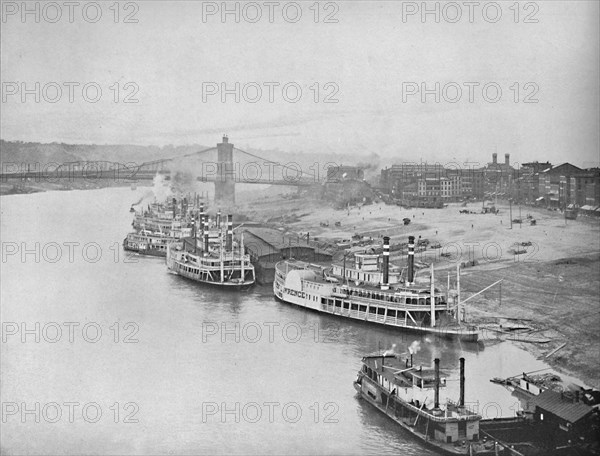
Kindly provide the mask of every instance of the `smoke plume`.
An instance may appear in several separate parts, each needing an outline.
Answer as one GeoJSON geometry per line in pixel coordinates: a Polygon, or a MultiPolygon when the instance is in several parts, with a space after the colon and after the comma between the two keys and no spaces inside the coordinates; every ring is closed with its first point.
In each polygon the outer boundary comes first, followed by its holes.
{"type": "Polygon", "coordinates": [[[412,355],[413,355],[417,354],[420,350],[420,341],[413,341],[408,348],[409,353],[412,355]]]}
{"type": "Polygon", "coordinates": [[[172,193],[172,191],[168,181],[166,180],[164,176],[160,174],[156,174],[153,181],[152,193],[156,201],[160,202],[164,202],[172,193]]]}

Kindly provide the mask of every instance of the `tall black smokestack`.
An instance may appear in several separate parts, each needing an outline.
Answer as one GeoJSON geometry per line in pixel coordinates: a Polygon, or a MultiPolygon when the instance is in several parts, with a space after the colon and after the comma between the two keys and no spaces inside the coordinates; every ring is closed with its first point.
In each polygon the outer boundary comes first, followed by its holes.
{"type": "Polygon", "coordinates": [[[216,216],[216,225],[218,230],[220,230],[221,220],[221,213],[220,209],[219,209],[216,216]]]}
{"type": "Polygon", "coordinates": [[[414,247],[415,247],[414,243],[415,237],[413,236],[409,236],[408,247],[408,275],[407,280],[410,285],[414,282],[414,247]]]}
{"type": "Polygon", "coordinates": [[[230,214],[228,215],[227,216],[227,225],[226,246],[226,251],[232,251],[233,245],[233,230],[232,215],[230,214]]]}
{"type": "Polygon", "coordinates": [[[172,199],[172,203],[173,217],[171,218],[175,219],[177,207],[177,202],[176,198],[174,198],[172,199]]]}
{"type": "Polygon", "coordinates": [[[437,409],[439,408],[439,400],[440,378],[440,373],[439,368],[440,360],[439,358],[435,358],[434,362],[435,370],[435,387],[434,404],[434,408],[437,409]]]}
{"type": "Polygon", "coordinates": [[[459,361],[460,361],[460,387],[459,406],[464,408],[465,404],[465,358],[461,357],[459,361]]]}
{"type": "Polygon", "coordinates": [[[199,221],[198,225],[197,230],[200,231],[202,237],[204,234],[204,219],[205,215],[204,210],[204,204],[201,203],[199,209],[199,221]]]}
{"type": "Polygon", "coordinates": [[[197,226],[198,222],[197,219],[192,219],[192,223],[191,221],[192,227],[192,238],[194,245],[194,253],[198,252],[197,251],[197,226]]]}
{"type": "Polygon", "coordinates": [[[204,226],[203,224],[204,232],[204,250],[205,254],[208,254],[209,250],[209,236],[208,217],[208,213],[204,218],[204,226]]]}
{"type": "Polygon", "coordinates": [[[493,160],[493,164],[497,164],[497,153],[493,153],[492,156],[493,160]]]}
{"type": "Polygon", "coordinates": [[[389,243],[390,239],[388,236],[384,236],[383,241],[383,281],[381,287],[382,290],[389,290],[389,243]]]}

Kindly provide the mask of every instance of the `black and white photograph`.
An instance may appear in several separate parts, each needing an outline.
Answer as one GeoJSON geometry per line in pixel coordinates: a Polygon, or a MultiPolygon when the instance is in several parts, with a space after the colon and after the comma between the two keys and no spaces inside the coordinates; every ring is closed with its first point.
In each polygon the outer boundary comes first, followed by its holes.
{"type": "Polygon", "coordinates": [[[200,1],[188,0],[0,1],[0,456],[177,456],[214,455],[372,456],[577,456],[600,455],[600,3],[596,0],[401,1],[395,0],[200,1]]]}

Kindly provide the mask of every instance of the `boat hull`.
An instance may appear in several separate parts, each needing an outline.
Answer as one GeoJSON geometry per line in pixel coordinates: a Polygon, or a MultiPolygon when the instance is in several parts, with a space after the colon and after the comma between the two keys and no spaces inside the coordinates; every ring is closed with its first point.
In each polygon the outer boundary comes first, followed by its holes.
{"type": "Polygon", "coordinates": [[[479,444],[461,445],[457,446],[451,444],[447,444],[426,438],[426,436],[416,431],[415,429],[389,413],[383,406],[364,392],[361,384],[356,381],[352,384],[360,397],[397,424],[404,430],[425,446],[440,452],[445,455],[492,455],[497,454],[494,449],[488,450],[479,444]],[[474,447],[470,448],[470,445],[474,447]]]}
{"type": "Polygon", "coordinates": [[[124,245],[123,248],[126,251],[133,252],[137,253],[141,255],[159,257],[166,257],[166,251],[157,249],[149,248],[151,249],[145,249],[133,248],[126,245],[124,245]]]}
{"type": "Polygon", "coordinates": [[[181,261],[181,255],[176,254],[169,248],[167,254],[166,263],[168,271],[171,273],[205,286],[217,287],[224,290],[243,291],[247,290],[253,286],[255,282],[255,274],[253,267],[247,268],[243,271],[237,267],[233,270],[227,269],[228,270],[203,265],[199,262],[190,263],[181,261]],[[238,276],[232,276],[234,271],[238,276]]]}
{"type": "Polygon", "coordinates": [[[275,297],[280,301],[285,303],[294,305],[314,311],[352,320],[357,321],[375,324],[389,328],[395,328],[420,334],[430,335],[436,337],[445,338],[467,342],[478,342],[480,332],[476,329],[470,329],[466,327],[440,327],[420,326],[405,324],[405,319],[399,318],[385,318],[377,314],[346,309],[334,306],[322,304],[320,299],[306,299],[305,295],[298,293],[295,295],[290,294],[276,278],[273,285],[275,297]]]}
{"type": "Polygon", "coordinates": [[[218,288],[225,290],[238,291],[246,291],[250,289],[254,285],[255,281],[235,282],[216,282],[203,280],[192,277],[189,277],[183,274],[170,270],[172,274],[180,276],[187,280],[206,286],[218,288]]]}

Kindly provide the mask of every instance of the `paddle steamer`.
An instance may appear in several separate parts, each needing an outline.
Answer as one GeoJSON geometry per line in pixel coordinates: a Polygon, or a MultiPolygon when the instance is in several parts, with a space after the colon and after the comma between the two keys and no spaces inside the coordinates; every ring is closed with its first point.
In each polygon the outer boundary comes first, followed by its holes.
{"type": "Polygon", "coordinates": [[[179,242],[167,244],[167,268],[173,273],[203,284],[216,286],[226,289],[247,289],[255,283],[255,272],[249,256],[245,254],[242,233],[240,245],[234,242],[232,216],[227,215],[227,231],[225,236],[221,227],[219,214],[213,230],[210,230],[208,215],[201,211],[199,223],[193,227],[194,233],[190,238],[186,238],[179,242]]]}
{"type": "Polygon", "coordinates": [[[389,237],[383,237],[383,255],[372,253],[354,253],[354,260],[347,265],[345,256],[343,263],[325,267],[291,259],[278,262],[275,267],[274,294],[279,300],[313,310],[338,316],[344,318],[363,321],[435,335],[476,342],[479,336],[478,328],[459,321],[460,307],[460,282],[457,275],[457,295],[456,305],[451,306],[448,297],[434,285],[434,273],[432,264],[429,286],[416,284],[414,270],[414,236],[409,236],[407,278],[403,281],[400,269],[389,264],[389,237]]]}

